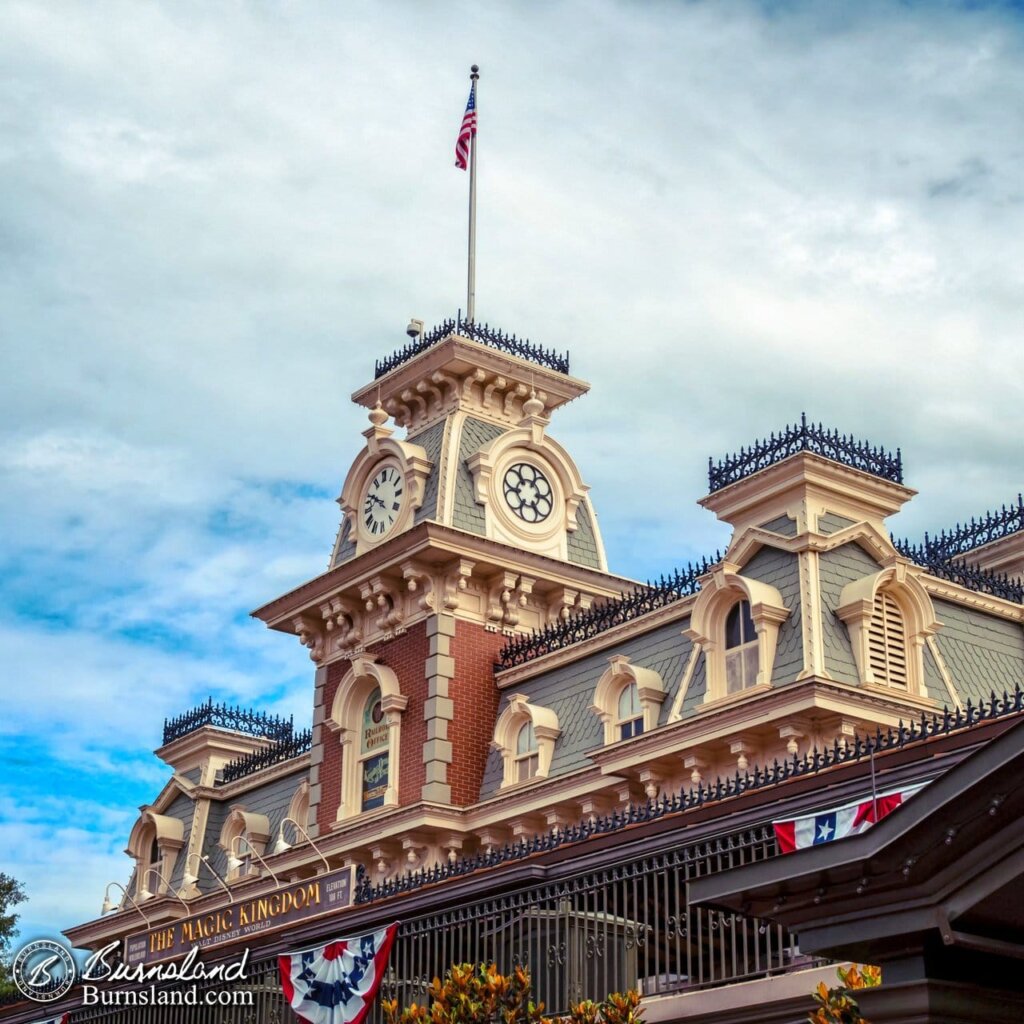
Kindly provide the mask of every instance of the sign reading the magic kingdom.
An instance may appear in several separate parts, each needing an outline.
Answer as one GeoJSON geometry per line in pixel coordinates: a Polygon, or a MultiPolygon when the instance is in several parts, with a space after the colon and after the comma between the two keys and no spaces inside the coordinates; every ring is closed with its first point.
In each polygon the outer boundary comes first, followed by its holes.
{"type": "Polygon", "coordinates": [[[243,899],[207,913],[190,916],[161,927],[127,936],[125,940],[125,963],[130,966],[172,959],[186,954],[194,947],[206,949],[238,941],[328,913],[353,905],[354,867],[347,867],[341,870],[296,882],[261,895],[243,899]]]}

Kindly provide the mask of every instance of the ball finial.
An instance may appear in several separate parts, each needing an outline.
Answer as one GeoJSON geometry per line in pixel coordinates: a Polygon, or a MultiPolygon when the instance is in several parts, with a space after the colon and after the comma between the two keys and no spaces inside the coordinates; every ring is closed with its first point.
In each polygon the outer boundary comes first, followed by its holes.
{"type": "Polygon", "coordinates": [[[383,425],[389,417],[387,412],[383,409],[379,400],[367,416],[373,426],[378,427],[383,425]]]}

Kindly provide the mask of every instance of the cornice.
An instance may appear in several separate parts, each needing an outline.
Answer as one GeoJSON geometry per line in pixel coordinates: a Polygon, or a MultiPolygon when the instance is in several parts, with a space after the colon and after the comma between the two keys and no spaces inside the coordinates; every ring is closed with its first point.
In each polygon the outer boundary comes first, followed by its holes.
{"type": "Polygon", "coordinates": [[[226,784],[212,787],[208,786],[195,786],[191,794],[196,799],[204,798],[222,802],[240,797],[261,786],[269,784],[279,779],[301,771],[308,771],[311,754],[307,752],[289,760],[270,766],[226,784]]]}
{"type": "Polygon", "coordinates": [[[702,705],[692,715],[627,741],[587,751],[585,755],[605,772],[620,772],[668,755],[676,755],[686,749],[712,743],[747,729],[771,726],[786,718],[816,710],[892,725],[909,716],[915,717],[923,711],[937,711],[939,706],[935,702],[906,696],[897,697],[880,691],[813,677],[781,688],[767,688],[756,694],[743,694],[702,705]]]}
{"type": "Polygon", "coordinates": [[[524,572],[554,584],[584,588],[601,596],[613,597],[640,584],[634,580],[515,548],[499,542],[431,521],[425,521],[373,549],[318,576],[249,613],[272,628],[295,633],[293,618],[343,590],[397,565],[402,561],[430,552],[440,567],[445,555],[451,558],[466,557],[495,566],[520,568],[524,572]]]}
{"type": "Polygon", "coordinates": [[[986,612],[1014,622],[1024,623],[1024,604],[1019,604],[987,594],[967,589],[937,577],[930,576],[925,569],[919,577],[921,583],[930,595],[962,605],[986,612]]]}

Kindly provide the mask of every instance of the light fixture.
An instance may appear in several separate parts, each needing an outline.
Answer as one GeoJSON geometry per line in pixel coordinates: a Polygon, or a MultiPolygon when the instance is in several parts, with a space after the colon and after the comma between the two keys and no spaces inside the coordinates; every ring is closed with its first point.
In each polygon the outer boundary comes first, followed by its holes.
{"type": "Polygon", "coordinates": [[[205,865],[209,872],[226,892],[230,903],[234,903],[233,894],[222,876],[212,867],[207,856],[194,852],[188,856],[182,881],[184,887],[192,886],[198,883],[200,867],[197,866],[196,873],[189,872],[188,867],[194,858],[198,860],[199,865],[205,865]]]}
{"type": "Polygon", "coordinates": [[[147,888],[145,884],[150,874],[154,874],[159,878],[163,891],[160,895],[170,895],[177,899],[188,912],[189,909],[188,904],[183,900],[181,896],[170,887],[170,883],[164,878],[157,868],[150,867],[142,876],[142,888],[138,893],[140,901],[143,902],[153,898],[153,893],[147,888]]]}
{"type": "Polygon", "coordinates": [[[257,859],[270,875],[276,886],[280,886],[280,882],[276,875],[262,857],[254,848],[245,834],[239,834],[230,841],[228,851],[228,864],[230,869],[234,871],[241,867],[243,862],[234,848],[240,842],[245,842],[251,854],[257,858],[257,859]]]}
{"type": "Polygon", "coordinates": [[[279,829],[279,834],[273,850],[273,855],[279,855],[291,849],[293,844],[288,843],[284,836],[284,826],[288,823],[292,824],[310,845],[324,863],[326,871],[330,871],[330,865],[325,855],[313,841],[306,830],[294,819],[287,817],[282,820],[279,829]]]}
{"type": "Polygon", "coordinates": [[[150,920],[145,914],[137,902],[133,899],[124,886],[117,882],[109,882],[106,887],[102,907],[101,914],[106,914],[119,909],[109,898],[109,891],[112,886],[115,886],[121,890],[125,898],[140,914],[148,927],[152,926],[150,920]]]}

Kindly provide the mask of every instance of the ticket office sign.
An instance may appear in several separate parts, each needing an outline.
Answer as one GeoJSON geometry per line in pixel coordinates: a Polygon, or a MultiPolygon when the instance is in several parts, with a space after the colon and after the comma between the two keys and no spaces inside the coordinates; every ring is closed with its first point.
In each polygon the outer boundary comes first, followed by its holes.
{"type": "Polygon", "coordinates": [[[214,911],[185,918],[168,925],[127,936],[125,940],[125,963],[130,966],[174,959],[187,954],[194,946],[203,950],[247,939],[351,906],[354,898],[354,867],[347,868],[290,884],[272,892],[240,900],[214,911]]]}

